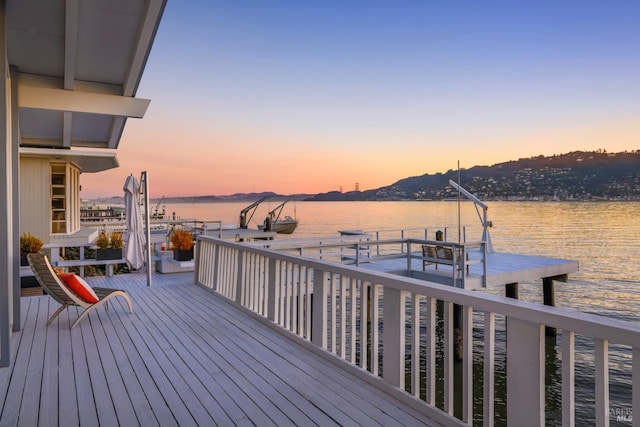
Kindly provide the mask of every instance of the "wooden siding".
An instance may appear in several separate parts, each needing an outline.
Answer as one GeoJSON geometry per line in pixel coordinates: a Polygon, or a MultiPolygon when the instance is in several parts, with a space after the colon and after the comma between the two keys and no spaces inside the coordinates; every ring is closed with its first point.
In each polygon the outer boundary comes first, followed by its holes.
{"type": "MultiPolygon", "coordinates": [[[[44,158],[34,158],[22,156],[20,160],[20,233],[28,232],[40,238],[46,243],[50,243],[51,225],[51,160],[44,158]]],[[[80,230],[80,170],[72,163],[57,162],[65,165],[66,175],[66,224],[67,234],[72,234],[80,230]]]]}
{"type": "Polygon", "coordinates": [[[219,296],[193,284],[193,274],[154,275],[154,284],[147,288],[144,274],[121,275],[110,278],[88,278],[93,286],[112,286],[127,289],[134,303],[134,314],[129,314],[123,301],[116,300],[107,311],[101,308],[92,313],[72,330],[68,329],[80,311],[73,307],[63,313],[48,328],[45,321],[59,305],[47,296],[22,298],[23,331],[12,335],[12,366],[0,370],[0,425],[319,425],[434,425],[416,400],[409,406],[363,379],[329,355],[322,355],[304,346],[219,296]]]}
{"type": "Polygon", "coordinates": [[[20,233],[29,232],[38,237],[46,243],[49,243],[50,233],[50,164],[48,159],[21,157],[20,162],[20,233]]]}

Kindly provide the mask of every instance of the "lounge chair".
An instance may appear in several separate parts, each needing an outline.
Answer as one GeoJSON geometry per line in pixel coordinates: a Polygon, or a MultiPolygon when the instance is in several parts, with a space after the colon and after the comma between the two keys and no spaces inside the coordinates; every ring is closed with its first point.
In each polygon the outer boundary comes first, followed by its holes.
{"type": "Polygon", "coordinates": [[[27,258],[36,278],[44,290],[55,300],[62,305],[50,318],[47,323],[47,327],[65,309],[71,306],[78,306],[85,309],[70,327],[72,328],[91,311],[104,304],[108,309],[108,302],[112,297],[120,296],[124,298],[128,304],[130,313],[133,312],[132,304],[128,295],[124,290],[105,288],[91,288],[97,298],[97,302],[88,302],[73,291],[64,282],[53,269],[46,255],[42,254],[28,254],[27,258]]]}

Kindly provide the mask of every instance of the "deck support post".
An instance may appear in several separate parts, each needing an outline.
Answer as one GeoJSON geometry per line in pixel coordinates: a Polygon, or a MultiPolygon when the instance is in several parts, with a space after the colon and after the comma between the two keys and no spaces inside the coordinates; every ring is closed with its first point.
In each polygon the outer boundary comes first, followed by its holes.
{"type": "MultiPolygon", "coordinates": [[[[543,280],[543,301],[544,305],[551,306],[555,306],[555,287],[553,278],[549,277],[545,277],[543,280]]],[[[552,327],[546,326],[545,331],[546,336],[556,336],[556,329],[552,327]]]]}
{"type": "Polygon", "coordinates": [[[11,127],[10,113],[7,109],[8,100],[12,98],[6,72],[9,68],[7,61],[6,36],[6,2],[2,1],[0,5],[0,61],[3,79],[0,85],[0,97],[2,101],[0,123],[1,146],[0,151],[0,216],[1,220],[0,229],[0,367],[10,366],[10,337],[14,327],[13,319],[20,314],[13,310],[20,310],[19,297],[19,281],[15,282],[16,275],[13,268],[19,268],[19,262],[15,251],[18,242],[14,242],[14,227],[19,227],[18,218],[14,218],[15,211],[13,203],[18,194],[14,194],[15,190],[13,179],[17,179],[17,170],[13,171],[13,154],[17,155],[17,149],[14,150],[13,131],[11,127]],[[17,288],[18,296],[15,294],[17,288]]]}
{"type": "Polygon", "coordinates": [[[505,295],[507,298],[511,298],[518,299],[519,297],[519,292],[518,283],[509,283],[505,285],[505,295]]]}

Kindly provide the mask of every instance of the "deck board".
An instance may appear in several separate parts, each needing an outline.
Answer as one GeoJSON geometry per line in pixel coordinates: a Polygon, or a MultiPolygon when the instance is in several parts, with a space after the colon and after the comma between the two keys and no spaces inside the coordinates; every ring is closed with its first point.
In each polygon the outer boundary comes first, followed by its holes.
{"type": "Polygon", "coordinates": [[[66,310],[47,328],[46,321],[59,305],[47,296],[22,298],[23,330],[11,336],[13,360],[11,367],[0,369],[0,425],[265,425],[438,425],[421,412],[406,405],[382,390],[356,376],[337,362],[314,352],[221,297],[193,284],[192,272],[167,275],[154,274],[152,287],[147,287],[145,275],[135,274],[87,279],[92,285],[127,289],[134,303],[134,313],[130,314],[122,298],[113,299],[108,310],[99,307],[70,331],[70,326],[81,312],[76,306],[66,310]]]}
{"type": "MultiPolygon", "coordinates": [[[[186,356],[184,362],[193,368],[200,369],[199,375],[206,375],[204,367],[199,364],[200,360],[211,358],[210,362],[221,368],[217,372],[226,372],[229,377],[232,372],[236,375],[242,375],[238,368],[238,363],[243,363],[243,369],[250,369],[251,364],[255,362],[254,357],[247,361],[243,354],[230,354],[224,350],[224,344],[217,346],[216,355],[206,354],[192,345],[201,339],[208,340],[206,329],[201,326],[202,330],[196,330],[192,328],[175,331],[175,339],[174,348],[183,348],[186,356]],[[190,353],[199,353],[198,357],[188,361],[190,353]]],[[[292,423],[289,419],[282,418],[282,414],[276,408],[286,409],[288,417],[299,413],[299,421],[310,422],[298,408],[288,405],[286,400],[280,399],[273,403],[265,399],[261,399],[251,404],[256,416],[264,416],[257,411],[263,411],[267,417],[277,425],[284,425],[292,423]]],[[[253,383],[244,378],[238,386],[238,391],[243,390],[245,394],[249,394],[259,398],[263,394],[268,395],[275,392],[272,386],[262,378],[256,377],[253,383]]],[[[185,311],[183,307],[167,307],[167,312],[178,309],[178,312],[172,311],[170,316],[178,316],[185,311]]],[[[194,326],[200,326],[194,321],[194,326]]]]}

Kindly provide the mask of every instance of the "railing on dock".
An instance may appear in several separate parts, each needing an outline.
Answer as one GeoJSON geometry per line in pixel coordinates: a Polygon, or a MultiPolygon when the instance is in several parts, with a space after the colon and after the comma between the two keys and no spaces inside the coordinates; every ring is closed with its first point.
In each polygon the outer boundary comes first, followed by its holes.
{"type": "Polygon", "coordinates": [[[609,345],[622,346],[623,361],[632,375],[631,385],[633,392],[628,401],[629,413],[640,414],[640,394],[635,386],[640,380],[640,327],[629,322],[435,284],[412,278],[380,273],[327,261],[311,259],[258,247],[198,236],[195,281],[244,306],[318,346],[398,387],[453,416],[455,402],[460,401],[461,407],[456,414],[463,422],[493,425],[496,414],[495,400],[498,384],[506,384],[506,422],[510,425],[544,425],[545,416],[545,389],[551,386],[561,387],[561,412],[558,416],[563,425],[573,426],[576,419],[576,400],[582,396],[576,393],[576,360],[588,359],[592,364],[589,370],[595,378],[595,401],[580,402],[594,407],[596,425],[607,426],[610,418],[609,389],[621,385],[609,383],[609,345]],[[561,344],[561,375],[545,375],[545,327],[555,328],[561,344]],[[593,349],[590,354],[576,358],[576,336],[592,341],[593,349]],[[456,337],[460,338],[461,373],[454,374],[456,359],[456,337]],[[504,360],[504,373],[497,368],[497,354],[504,360]],[[474,360],[483,367],[474,370],[474,360]]]}
{"type": "MultiPolygon", "coordinates": [[[[341,236],[369,236],[371,240],[379,241],[392,240],[420,239],[423,240],[435,240],[447,242],[455,242],[459,243],[466,242],[467,226],[454,227],[444,226],[438,227],[391,228],[367,230],[345,230],[339,231],[341,236]]],[[[380,253],[375,254],[380,256],[380,253]]]]}
{"type": "MultiPolygon", "coordinates": [[[[405,260],[405,276],[416,277],[425,280],[429,278],[443,284],[448,284],[461,288],[466,288],[466,283],[472,283],[475,288],[487,287],[487,251],[485,241],[467,242],[459,244],[438,240],[427,240],[412,238],[395,238],[384,240],[371,239],[371,235],[358,233],[320,239],[302,239],[256,242],[252,245],[319,260],[337,262],[358,266],[392,260],[405,260]],[[483,266],[471,273],[470,266],[477,264],[483,266]],[[435,253],[431,255],[426,251],[427,246],[433,248],[435,253]],[[438,266],[446,268],[438,270],[438,266]]],[[[402,263],[391,270],[398,271],[402,263]]]]}

